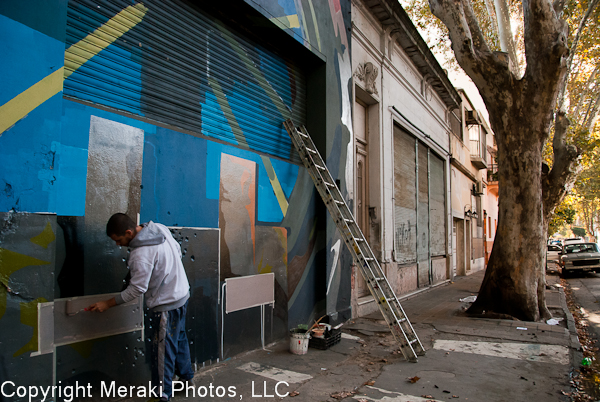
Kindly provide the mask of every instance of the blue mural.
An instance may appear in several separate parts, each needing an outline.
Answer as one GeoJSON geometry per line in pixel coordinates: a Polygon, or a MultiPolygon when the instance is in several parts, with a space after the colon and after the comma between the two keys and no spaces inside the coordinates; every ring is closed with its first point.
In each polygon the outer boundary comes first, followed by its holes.
{"type": "MultiPolygon", "coordinates": [[[[0,4],[0,69],[4,78],[0,90],[0,212],[4,214],[0,253],[25,255],[15,260],[0,257],[0,337],[4,343],[22,347],[19,340],[38,333],[36,305],[61,298],[120,291],[126,271],[126,250],[117,248],[103,233],[107,215],[121,211],[142,222],[153,220],[172,227],[175,238],[180,242],[191,287],[190,314],[209,325],[188,322],[193,358],[199,367],[260,345],[261,327],[256,325],[260,310],[251,309],[235,312],[219,321],[223,303],[219,290],[226,278],[274,273],[275,305],[267,307],[267,342],[285,337],[289,328],[330,312],[343,321],[349,309],[349,285],[340,278],[349,271],[349,262],[331,262],[330,246],[337,238],[307,171],[301,165],[282,124],[286,118],[320,127],[329,162],[344,188],[349,124],[343,118],[350,109],[347,86],[350,61],[348,39],[350,1],[306,2],[306,9],[298,9],[294,0],[246,2],[261,12],[276,34],[298,46],[297,60],[262,40],[237,31],[235,21],[221,20],[183,2],[174,1],[170,10],[159,1],[99,1],[100,7],[89,7],[87,1],[59,0],[40,3],[38,8],[16,3],[0,4]],[[50,237],[40,225],[49,221],[54,242],[47,242],[48,281],[43,285],[15,271],[37,269],[38,264],[24,253],[34,236],[50,237]],[[327,84],[313,96],[328,109],[312,118],[307,108],[310,79],[327,84]],[[27,292],[31,306],[21,307],[11,295],[10,288],[27,292]],[[250,325],[253,331],[240,338],[239,327],[250,325]],[[301,63],[313,57],[314,71],[301,63]],[[21,309],[26,308],[27,318],[17,322],[21,309]],[[188,33],[198,40],[185,42],[188,33]],[[172,14],[182,23],[173,24],[172,14]],[[160,35],[168,27],[170,35],[160,35]]],[[[48,354],[39,356],[37,342],[28,343],[26,355],[3,354],[0,363],[3,378],[35,383],[112,380],[111,364],[128,363],[117,374],[131,384],[142,382],[147,376],[146,340],[133,333],[56,348],[55,362],[48,354]],[[125,349],[122,359],[100,361],[110,348],[125,349]],[[47,370],[38,377],[31,367],[47,370]]]]}

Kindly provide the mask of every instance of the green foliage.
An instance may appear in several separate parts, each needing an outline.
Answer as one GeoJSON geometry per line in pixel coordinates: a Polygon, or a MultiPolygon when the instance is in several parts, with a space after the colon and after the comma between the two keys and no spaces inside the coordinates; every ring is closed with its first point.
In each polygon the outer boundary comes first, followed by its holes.
{"type": "Polygon", "coordinates": [[[554,215],[549,224],[548,234],[551,235],[560,231],[560,233],[566,232],[565,227],[573,223],[577,212],[572,205],[572,199],[568,197],[568,198],[563,201],[563,203],[556,208],[554,215]]]}
{"type": "Polygon", "coordinates": [[[573,233],[575,236],[584,237],[587,235],[586,231],[584,228],[576,227],[572,227],[571,229],[573,233]]]}

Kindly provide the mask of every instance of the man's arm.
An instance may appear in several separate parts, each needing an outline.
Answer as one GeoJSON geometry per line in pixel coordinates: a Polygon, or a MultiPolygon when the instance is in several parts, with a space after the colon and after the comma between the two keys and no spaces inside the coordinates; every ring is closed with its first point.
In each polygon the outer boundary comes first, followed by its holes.
{"type": "Polygon", "coordinates": [[[89,311],[103,312],[117,305],[115,298],[114,297],[110,299],[98,302],[89,306],[86,310],[89,311]]]}

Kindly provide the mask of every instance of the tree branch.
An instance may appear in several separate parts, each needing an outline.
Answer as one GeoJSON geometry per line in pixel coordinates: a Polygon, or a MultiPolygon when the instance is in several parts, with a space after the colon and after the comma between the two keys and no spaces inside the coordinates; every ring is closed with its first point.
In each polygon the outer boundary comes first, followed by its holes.
{"type": "MultiPolygon", "coordinates": [[[[552,4],[547,0],[523,0],[523,10],[525,29],[524,37],[527,66],[526,74],[534,84],[556,79],[557,74],[561,80],[567,67],[563,56],[568,54],[567,36],[568,26],[564,20],[559,19],[552,4]]],[[[551,102],[554,106],[555,99],[551,102]]]]}
{"type": "Polygon", "coordinates": [[[567,129],[571,124],[564,111],[560,111],[556,114],[555,125],[555,130],[553,142],[554,163],[551,171],[546,170],[542,172],[543,213],[544,222],[549,222],[555,209],[562,201],[565,195],[570,191],[581,168],[579,161],[581,152],[576,146],[566,144],[567,129]]]}
{"type": "MultiPolygon", "coordinates": [[[[569,73],[565,75],[560,85],[558,100],[558,107],[559,111],[563,106],[566,98],[566,89],[568,82],[568,78],[581,34],[583,30],[587,25],[587,21],[589,18],[592,12],[599,4],[600,0],[592,0],[589,4],[587,10],[580,22],[574,37],[574,39],[569,49],[569,56],[566,62],[566,66],[569,73]]],[[[555,3],[559,1],[565,1],[563,0],[555,0],[555,3]]]]}
{"type": "Polygon", "coordinates": [[[494,52],[492,52],[482,33],[470,0],[429,0],[430,8],[433,14],[448,28],[453,50],[458,63],[475,84],[489,109],[489,102],[496,101],[497,93],[491,93],[490,88],[498,87],[516,79],[508,68],[508,60],[494,52]]]}

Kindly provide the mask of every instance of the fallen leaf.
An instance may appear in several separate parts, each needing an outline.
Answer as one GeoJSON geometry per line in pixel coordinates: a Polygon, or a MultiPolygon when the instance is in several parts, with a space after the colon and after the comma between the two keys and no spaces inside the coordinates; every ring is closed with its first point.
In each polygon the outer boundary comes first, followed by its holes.
{"type": "Polygon", "coordinates": [[[333,398],[338,399],[343,399],[347,397],[352,396],[353,394],[352,392],[342,391],[341,392],[329,395],[333,398]]]}
{"type": "Polygon", "coordinates": [[[415,382],[419,381],[420,377],[416,376],[408,378],[408,382],[409,381],[412,383],[417,383],[415,382]]]}
{"type": "Polygon", "coordinates": [[[387,363],[388,360],[384,358],[381,360],[381,361],[385,363],[387,363]]]}
{"type": "Polygon", "coordinates": [[[431,399],[435,398],[434,397],[430,395],[421,395],[422,398],[431,399]]]}
{"type": "Polygon", "coordinates": [[[452,398],[460,398],[456,395],[452,395],[452,398]]]}
{"type": "Polygon", "coordinates": [[[288,395],[291,397],[293,397],[299,395],[299,392],[295,391],[292,392],[288,395]]]}
{"type": "Polygon", "coordinates": [[[367,363],[370,365],[374,365],[376,363],[372,362],[367,363]]]}
{"type": "Polygon", "coordinates": [[[376,382],[372,380],[367,382],[363,385],[373,386],[375,383],[376,382]]]}

